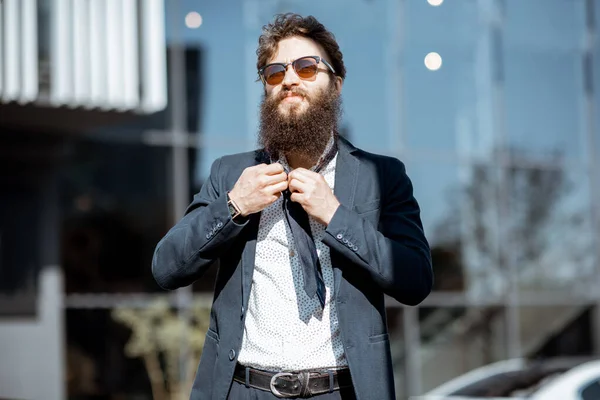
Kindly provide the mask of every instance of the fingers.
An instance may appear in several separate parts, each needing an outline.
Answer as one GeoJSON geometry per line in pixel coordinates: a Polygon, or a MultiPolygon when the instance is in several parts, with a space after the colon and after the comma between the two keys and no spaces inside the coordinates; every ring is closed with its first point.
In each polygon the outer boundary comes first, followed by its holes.
{"type": "Polygon", "coordinates": [[[289,180],[288,187],[291,192],[298,192],[302,193],[307,192],[308,188],[307,184],[295,178],[289,180]]]}
{"type": "Polygon", "coordinates": [[[284,181],[276,183],[272,185],[265,187],[265,192],[269,194],[278,194],[284,191],[288,188],[288,184],[287,180],[284,180],[284,181]]]}
{"type": "Polygon", "coordinates": [[[303,194],[299,192],[295,192],[291,194],[290,199],[291,201],[303,204],[303,194]]]}
{"type": "Polygon", "coordinates": [[[281,173],[285,171],[284,170],[283,166],[279,163],[273,163],[268,165],[262,164],[260,165],[261,169],[261,172],[267,175],[276,175],[281,173]]]}
{"type": "Polygon", "coordinates": [[[319,179],[323,176],[315,172],[302,168],[297,168],[288,174],[288,180],[295,179],[297,179],[302,182],[306,182],[306,181],[319,179]]]}
{"type": "Polygon", "coordinates": [[[288,181],[286,172],[282,172],[274,175],[263,175],[259,178],[261,183],[263,187],[265,187],[276,184],[281,182],[288,181]]]}

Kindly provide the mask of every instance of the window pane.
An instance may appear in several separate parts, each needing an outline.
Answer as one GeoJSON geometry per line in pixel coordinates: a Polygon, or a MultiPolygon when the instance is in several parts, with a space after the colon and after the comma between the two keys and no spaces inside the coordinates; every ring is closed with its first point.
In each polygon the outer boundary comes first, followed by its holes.
{"type": "Polygon", "coordinates": [[[0,315],[31,316],[37,313],[36,303],[39,290],[39,275],[43,268],[58,265],[56,248],[57,244],[54,235],[58,228],[57,216],[56,173],[55,163],[61,144],[57,138],[50,135],[37,135],[27,132],[0,128],[0,315]]]}
{"type": "Polygon", "coordinates": [[[478,9],[474,4],[462,2],[446,2],[439,7],[432,7],[426,1],[408,2],[403,2],[405,14],[402,26],[404,40],[401,60],[403,89],[402,93],[403,101],[402,119],[403,129],[406,133],[406,145],[410,148],[426,148],[453,151],[466,139],[473,142],[479,139],[471,136],[474,131],[483,136],[485,132],[476,129],[477,81],[484,77],[486,67],[478,57],[478,38],[482,36],[484,27],[478,20],[478,9]],[[441,58],[441,67],[436,70],[435,59],[425,57],[432,52],[438,53],[441,58]]]}
{"type": "Polygon", "coordinates": [[[131,337],[131,330],[113,319],[110,310],[66,310],[66,352],[65,356],[66,372],[66,389],[69,398],[77,399],[106,398],[132,398],[149,400],[153,398],[147,371],[142,358],[131,358],[126,355],[125,348],[131,337]]]}
{"type": "Polygon", "coordinates": [[[559,150],[565,151],[568,157],[577,158],[585,156],[584,128],[582,124],[583,100],[583,89],[582,44],[585,26],[584,2],[571,2],[559,0],[536,0],[523,2],[507,1],[503,51],[505,79],[506,131],[510,151],[525,152],[540,156],[548,156],[559,150]]]}
{"type": "Polygon", "coordinates": [[[522,290],[558,289],[584,295],[594,288],[589,287],[595,273],[594,246],[592,230],[593,224],[589,217],[590,205],[589,177],[585,170],[569,167],[565,169],[558,167],[550,169],[512,167],[507,172],[507,192],[510,209],[507,221],[508,231],[507,256],[512,258],[518,274],[518,283],[522,290]]]}
{"type": "Polygon", "coordinates": [[[67,310],[66,316],[67,328],[67,368],[69,398],[88,398],[104,396],[111,398],[161,399],[176,398],[182,394],[189,394],[199,362],[211,312],[202,299],[196,299],[190,305],[190,318],[186,319],[168,304],[166,298],[159,297],[139,308],[121,308],[101,310],[67,310]]]}
{"type": "Polygon", "coordinates": [[[405,385],[405,374],[404,347],[404,336],[403,313],[403,307],[387,307],[386,311],[387,317],[387,324],[390,340],[390,344],[396,389],[396,394],[398,398],[403,398],[403,396],[405,385]]]}
{"type": "Polygon", "coordinates": [[[450,380],[458,377],[472,370],[506,358],[506,337],[504,313],[502,308],[478,308],[474,307],[466,308],[461,307],[451,308],[419,308],[421,343],[420,353],[421,361],[421,375],[424,393],[450,380]]]}
{"type": "Polygon", "coordinates": [[[465,289],[465,281],[462,258],[461,207],[462,200],[461,185],[459,179],[457,166],[452,164],[449,165],[415,161],[407,161],[407,173],[413,184],[415,197],[419,203],[424,230],[431,248],[435,276],[434,285],[434,290],[450,291],[461,291],[465,289]]]}
{"type": "Polygon", "coordinates": [[[592,332],[592,308],[586,305],[564,306],[553,306],[519,307],[519,316],[520,337],[523,356],[535,359],[548,359],[563,357],[590,356],[594,351],[592,332]],[[553,327],[550,329],[540,329],[540,327],[553,327]]]}
{"type": "Polygon", "coordinates": [[[35,301],[38,288],[38,277],[42,261],[40,250],[41,242],[35,238],[41,237],[41,209],[44,205],[40,201],[42,194],[39,188],[32,187],[25,182],[17,183],[10,183],[1,181],[3,189],[0,195],[0,315],[8,315],[15,314],[23,316],[29,314],[34,315],[36,311],[35,301]]]}
{"type": "MultiPolygon", "coordinates": [[[[592,51],[593,55],[593,62],[594,62],[591,73],[592,73],[593,85],[595,104],[594,112],[595,114],[595,136],[597,165],[600,165],[600,113],[598,109],[600,105],[600,46],[598,46],[596,41],[592,51]]],[[[594,31],[596,39],[600,38],[600,5],[595,1],[590,0],[589,3],[592,7],[593,18],[595,29],[594,31]]]]}
{"type": "Polygon", "coordinates": [[[581,399],[584,400],[594,400],[600,398],[600,376],[598,376],[597,381],[590,384],[584,388],[581,392],[581,399]]]}
{"type": "Polygon", "coordinates": [[[497,204],[499,185],[498,170],[489,166],[476,164],[467,165],[445,164],[428,161],[417,161],[408,163],[407,170],[413,182],[415,195],[420,204],[425,231],[431,245],[435,277],[434,290],[449,291],[468,291],[470,296],[488,298],[493,295],[500,296],[506,289],[506,279],[499,264],[498,251],[498,208],[497,204]]]}
{"type": "Polygon", "coordinates": [[[169,198],[170,190],[167,186],[166,174],[168,170],[169,150],[162,148],[152,148],[139,144],[107,143],[81,140],[72,144],[69,161],[63,170],[61,188],[63,215],[62,264],[65,270],[66,292],[138,292],[159,289],[151,275],[151,260],[156,244],[170,227],[169,198]]]}
{"type": "MultiPolygon", "coordinates": [[[[600,106],[600,46],[596,46],[593,57],[594,59],[593,76],[594,102],[593,112],[595,118],[594,122],[595,124],[594,137],[596,156],[596,161],[597,165],[600,165],[600,111],[598,110],[600,106]]],[[[600,5],[598,5],[597,9],[600,9],[600,5]]],[[[598,25],[600,25],[600,21],[598,21],[598,25]]],[[[597,36],[600,37],[600,32],[597,36]]]]}

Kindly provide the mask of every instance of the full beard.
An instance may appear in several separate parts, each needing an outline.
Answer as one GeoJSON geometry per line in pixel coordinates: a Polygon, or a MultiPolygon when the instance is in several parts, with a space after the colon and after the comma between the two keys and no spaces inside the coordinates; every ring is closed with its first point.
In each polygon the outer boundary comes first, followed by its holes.
{"type": "Polygon", "coordinates": [[[299,105],[294,104],[289,107],[287,115],[283,115],[279,110],[279,106],[284,97],[288,94],[288,90],[282,90],[277,97],[264,97],[261,104],[260,115],[259,144],[270,153],[272,158],[276,159],[283,155],[296,154],[301,155],[305,158],[316,161],[323,153],[331,137],[337,137],[338,125],[341,114],[341,98],[331,85],[327,90],[323,90],[309,98],[306,92],[298,90],[292,90],[297,94],[307,98],[309,102],[308,106],[303,112],[299,112],[299,105]]]}

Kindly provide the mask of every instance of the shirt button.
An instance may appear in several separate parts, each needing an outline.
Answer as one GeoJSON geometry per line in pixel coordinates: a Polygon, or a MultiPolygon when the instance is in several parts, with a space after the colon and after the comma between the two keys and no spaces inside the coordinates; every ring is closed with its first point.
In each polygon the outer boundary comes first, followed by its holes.
{"type": "Polygon", "coordinates": [[[236,353],[234,349],[231,349],[229,353],[229,357],[230,361],[233,361],[235,358],[236,353]]]}
{"type": "Polygon", "coordinates": [[[292,249],[289,254],[290,254],[291,257],[294,257],[295,255],[295,253],[292,249]]]}

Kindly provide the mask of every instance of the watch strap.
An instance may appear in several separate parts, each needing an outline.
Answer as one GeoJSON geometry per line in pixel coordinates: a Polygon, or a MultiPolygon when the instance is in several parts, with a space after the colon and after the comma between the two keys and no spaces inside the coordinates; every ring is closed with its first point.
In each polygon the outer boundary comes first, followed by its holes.
{"type": "Polygon", "coordinates": [[[240,208],[237,205],[231,198],[228,192],[227,196],[228,200],[227,204],[232,219],[236,222],[242,222],[247,218],[243,216],[242,216],[240,208]]]}

